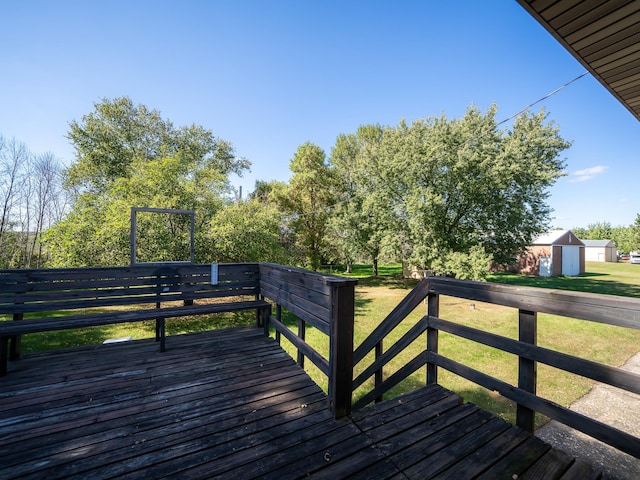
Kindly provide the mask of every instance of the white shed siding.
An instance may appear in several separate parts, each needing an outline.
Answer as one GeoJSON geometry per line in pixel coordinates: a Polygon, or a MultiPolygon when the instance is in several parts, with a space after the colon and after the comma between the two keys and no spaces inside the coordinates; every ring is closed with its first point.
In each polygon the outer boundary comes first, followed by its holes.
{"type": "Polygon", "coordinates": [[[602,262],[617,262],[617,252],[615,243],[610,240],[583,240],[585,247],[585,261],[602,262]]]}

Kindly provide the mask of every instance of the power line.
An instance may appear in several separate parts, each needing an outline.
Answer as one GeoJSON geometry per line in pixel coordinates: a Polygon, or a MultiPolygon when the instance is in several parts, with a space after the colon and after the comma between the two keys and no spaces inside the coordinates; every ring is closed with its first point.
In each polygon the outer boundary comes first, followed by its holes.
{"type": "Polygon", "coordinates": [[[509,117],[499,122],[496,126],[499,126],[511,120],[521,114],[527,111],[534,106],[539,103],[547,99],[556,94],[565,88],[589,73],[590,72],[586,71],[549,93],[532,103],[528,105],[516,113],[509,117]]]}

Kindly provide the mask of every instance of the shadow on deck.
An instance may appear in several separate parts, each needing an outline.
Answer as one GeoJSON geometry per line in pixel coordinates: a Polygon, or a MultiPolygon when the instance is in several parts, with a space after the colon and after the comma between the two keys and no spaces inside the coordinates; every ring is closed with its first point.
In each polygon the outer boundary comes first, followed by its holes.
{"type": "Polygon", "coordinates": [[[327,407],[327,396],[279,346],[256,328],[237,328],[171,337],[166,353],[159,353],[155,341],[149,340],[32,354],[12,366],[10,375],[0,380],[0,478],[207,478],[367,478],[598,478],[587,465],[579,463],[534,437],[471,404],[463,404],[461,397],[433,384],[403,396],[355,411],[349,416],[336,421],[327,407]]]}

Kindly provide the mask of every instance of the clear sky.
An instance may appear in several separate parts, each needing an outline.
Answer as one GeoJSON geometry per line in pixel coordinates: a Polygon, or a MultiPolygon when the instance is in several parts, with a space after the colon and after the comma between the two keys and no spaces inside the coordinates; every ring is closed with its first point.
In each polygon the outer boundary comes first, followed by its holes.
{"type": "MultiPolygon", "coordinates": [[[[157,110],[177,126],[198,123],[234,145],[237,154],[252,161],[252,172],[231,180],[246,193],[252,191],[256,180],[289,180],[289,162],[300,144],[309,141],[322,147],[328,156],[339,133],[353,133],[362,124],[396,125],[402,118],[409,121],[443,113],[450,118],[462,116],[471,103],[484,110],[494,102],[498,105],[498,120],[505,119],[583,73],[585,69],[513,0],[318,1],[302,0],[56,1],[0,0],[0,135],[24,142],[33,153],[51,152],[68,165],[75,157],[66,136],[69,122],[93,111],[95,102],[127,95],[135,102],[157,110]]],[[[564,137],[575,142],[565,154],[568,174],[551,189],[550,204],[554,210],[553,227],[575,228],[602,221],[625,226],[633,223],[640,210],[640,176],[635,171],[640,153],[640,123],[589,74],[533,108],[544,106],[564,137]]]]}

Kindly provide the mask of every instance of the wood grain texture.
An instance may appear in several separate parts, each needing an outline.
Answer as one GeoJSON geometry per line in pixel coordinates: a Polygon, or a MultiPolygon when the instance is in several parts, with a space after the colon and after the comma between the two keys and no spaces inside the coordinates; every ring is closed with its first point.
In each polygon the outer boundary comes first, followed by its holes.
{"type": "Polygon", "coordinates": [[[61,350],[28,355],[0,383],[0,478],[122,478],[126,479],[187,478],[288,479],[301,478],[471,478],[493,471],[491,478],[542,472],[553,479],[572,474],[592,475],[593,471],[558,454],[550,457],[547,445],[440,387],[432,385],[352,413],[337,421],[330,412],[326,395],[272,339],[263,337],[262,329],[245,327],[174,336],[168,352],[159,353],[152,340],[61,350]],[[455,476],[463,471],[474,475],[455,476]]]}

